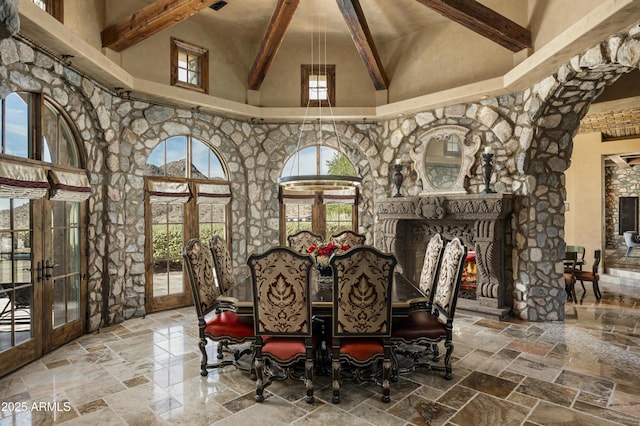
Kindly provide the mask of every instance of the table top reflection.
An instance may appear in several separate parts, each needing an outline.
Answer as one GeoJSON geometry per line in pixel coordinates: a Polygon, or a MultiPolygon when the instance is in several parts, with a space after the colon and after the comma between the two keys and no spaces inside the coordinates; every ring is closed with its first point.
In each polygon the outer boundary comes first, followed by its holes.
{"type": "MultiPolygon", "coordinates": [[[[399,273],[394,273],[392,288],[392,313],[394,316],[399,315],[405,315],[409,308],[411,302],[424,298],[424,294],[409,280],[399,273]]],[[[310,285],[312,308],[316,315],[323,312],[330,313],[332,308],[333,294],[332,288],[333,284],[332,279],[327,283],[323,280],[319,279],[317,272],[312,270],[310,285]]],[[[237,301],[236,306],[240,315],[252,315],[253,311],[253,291],[251,277],[246,277],[241,280],[224,295],[234,297],[237,301]]]]}

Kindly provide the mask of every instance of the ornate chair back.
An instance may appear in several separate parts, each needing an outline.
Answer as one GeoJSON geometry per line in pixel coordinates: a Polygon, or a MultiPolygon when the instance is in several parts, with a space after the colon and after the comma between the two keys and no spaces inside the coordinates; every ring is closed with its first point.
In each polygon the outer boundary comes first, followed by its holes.
{"type": "Polygon", "coordinates": [[[389,402],[392,349],[390,338],[391,332],[391,300],[394,268],[397,262],[394,255],[383,253],[372,247],[366,246],[359,246],[338,255],[334,255],[330,261],[333,271],[333,334],[332,351],[333,393],[332,402],[336,403],[340,401],[341,362],[346,361],[358,367],[364,367],[382,359],[382,402],[389,402]]]}
{"type": "Polygon", "coordinates": [[[323,240],[322,236],[314,233],[310,231],[303,230],[291,235],[287,238],[290,249],[291,248],[295,251],[302,254],[308,254],[308,248],[317,242],[322,242],[323,240]]]}
{"type": "Polygon", "coordinates": [[[214,235],[210,242],[210,248],[213,256],[215,277],[220,290],[220,292],[226,292],[234,285],[232,263],[231,258],[226,241],[218,236],[214,235]]]}
{"type": "Polygon", "coordinates": [[[343,245],[347,245],[350,247],[354,247],[364,245],[366,241],[366,236],[355,232],[350,230],[346,230],[336,234],[330,236],[330,241],[332,241],[336,244],[343,245]]]}
{"type": "Polygon", "coordinates": [[[254,319],[256,327],[256,335],[310,337],[312,329],[311,318],[311,304],[309,294],[309,285],[310,273],[313,261],[310,255],[302,255],[287,247],[274,247],[259,255],[251,255],[248,261],[252,276],[254,299],[254,319]]]}
{"type": "Polygon", "coordinates": [[[444,249],[444,241],[441,234],[437,233],[432,236],[427,246],[425,253],[424,260],[420,276],[419,287],[420,289],[428,300],[428,308],[430,310],[434,294],[433,291],[440,266],[444,249]]]}
{"type": "Polygon", "coordinates": [[[256,402],[264,401],[264,388],[270,384],[272,380],[286,378],[271,376],[265,382],[264,375],[264,357],[285,368],[305,359],[305,378],[307,393],[306,402],[313,403],[313,388],[314,346],[312,340],[312,332],[311,301],[309,291],[310,273],[313,261],[310,255],[303,255],[287,247],[274,247],[259,255],[254,254],[249,257],[248,262],[252,276],[254,300],[254,319],[256,339],[255,349],[256,389],[256,402]],[[269,339],[262,338],[269,335],[269,339]]]}
{"type": "Polygon", "coordinates": [[[213,259],[210,249],[199,240],[194,238],[189,241],[184,249],[183,255],[198,317],[199,319],[203,319],[206,315],[216,308],[220,292],[213,275],[213,259]]]}
{"type": "Polygon", "coordinates": [[[434,313],[442,322],[446,322],[448,327],[451,326],[453,319],[457,302],[457,297],[461,282],[463,270],[466,258],[467,250],[458,237],[456,237],[445,245],[434,295],[433,302],[434,313]]]}
{"type": "Polygon", "coordinates": [[[338,338],[343,337],[381,337],[390,336],[391,330],[391,295],[394,269],[397,262],[394,255],[383,253],[372,247],[360,246],[352,249],[340,255],[335,255],[330,262],[332,266],[334,279],[333,316],[333,336],[338,338]]]}

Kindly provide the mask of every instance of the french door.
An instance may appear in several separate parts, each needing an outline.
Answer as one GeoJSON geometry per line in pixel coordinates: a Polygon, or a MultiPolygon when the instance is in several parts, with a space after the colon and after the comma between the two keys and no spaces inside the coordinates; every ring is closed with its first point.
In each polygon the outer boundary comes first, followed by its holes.
{"type": "Polygon", "coordinates": [[[86,299],[86,260],[84,242],[84,228],[81,224],[83,204],[79,202],[54,201],[44,198],[36,199],[0,198],[0,376],[40,357],[44,354],[80,335],[84,332],[85,305],[80,302],[86,299]]]}

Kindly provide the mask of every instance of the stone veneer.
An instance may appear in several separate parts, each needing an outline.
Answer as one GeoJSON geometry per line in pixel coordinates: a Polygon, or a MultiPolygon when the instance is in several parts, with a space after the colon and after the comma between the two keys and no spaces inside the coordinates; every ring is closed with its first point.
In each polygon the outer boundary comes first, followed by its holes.
{"type": "Polygon", "coordinates": [[[605,236],[605,247],[609,249],[626,249],[623,235],[619,235],[619,197],[640,197],[640,167],[637,166],[626,168],[615,166],[605,168],[605,236]]]}
{"type": "MultiPolygon", "coordinates": [[[[175,135],[190,134],[210,142],[221,154],[229,169],[233,198],[231,240],[235,273],[245,275],[247,254],[278,244],[278,177],[285,160],[295,150],[300,124],[256,123],[196,110],[165,106],[128,98],[111,91],[26,42],[13,37],[0,41],[0,97],[19,90],[42,92],[57,102],[68,114],[80,135],[93,192],[89,202],[89,272],[88,287],[89,331],[144,314],[145,252],[143,171],[148,154],[162,140],[175,135]]],[[[524,91],[482,101],[421,112],[411,116],[363,124],[338,123],[338,130],[344,134],[340,144],[363,178],[360,230],[378,245],[384,232],[375,216],[375,200],[392,195],[393,161],[398,158],[413,169],[409,153],[419,134],[436,126],[451,124],[469,128],[468,137],[480,137],[484,145],[491,145],[496,153],[493,189],[515,193],[514,213],[511,221],[513,240],[513,310],[516,317],[536,321],[563,320],[565,297],[562,268],[565,187],[564,176],[572,151],[572,139],[591,102],[620,75],[637,67],[640,59],[640,25],[636,25],[573,58],[553,75],[524,91]]],[[[471,194],[482,191],[480,149],[466,188],[471,194]]],[[[422,189],[412,169],[403,183],[403,193],[415,196],[422,189]]],[[[308,125],[302,145],[315,144],[314,125],[308,125]]],[[[330,125],[325,125],[326,143],[335,147],[330,125]]]]}

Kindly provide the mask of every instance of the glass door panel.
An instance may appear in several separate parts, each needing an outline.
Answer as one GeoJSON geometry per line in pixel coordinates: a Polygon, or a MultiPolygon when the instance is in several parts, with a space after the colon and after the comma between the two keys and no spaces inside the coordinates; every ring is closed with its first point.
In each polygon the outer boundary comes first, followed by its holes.
{"type": "Polygon", "coordinates": [[[149,205],[151,213],[152,259],[151,292],[152,298],[148,307],[151,312],[186,305],[191,303],[191,295],[185,290],[186,278],[183,270],[182,253],[185,239],[184,210],[184,204],[158,204],[154,203],[149,205]]]}
{"type": "Polygon", "coordinates": [[[39,312],[39,300],[36,296],[35,278],[33,260],[38,253],[33,250],[32,202],[27,199],[16,199],[0,198],[0,376],[40,356],[41,346],[38,334],[40,317],[34,313],[39,312]]]}
{"type": "Polygon", "coordinates": [[[49,330],[52,334],[52,339],[46,339],[46,349],[51,349],[71,336],[81,334],[83,326],[81,318],[81,279],[80,220],[80,203],[67,201],[51,201],[51,208],[50,241],[46,242],[48,256],[44,259],[44,270],[46,303],[45,308],[50,312],[45,312],[45,330],[49,330]]]}

